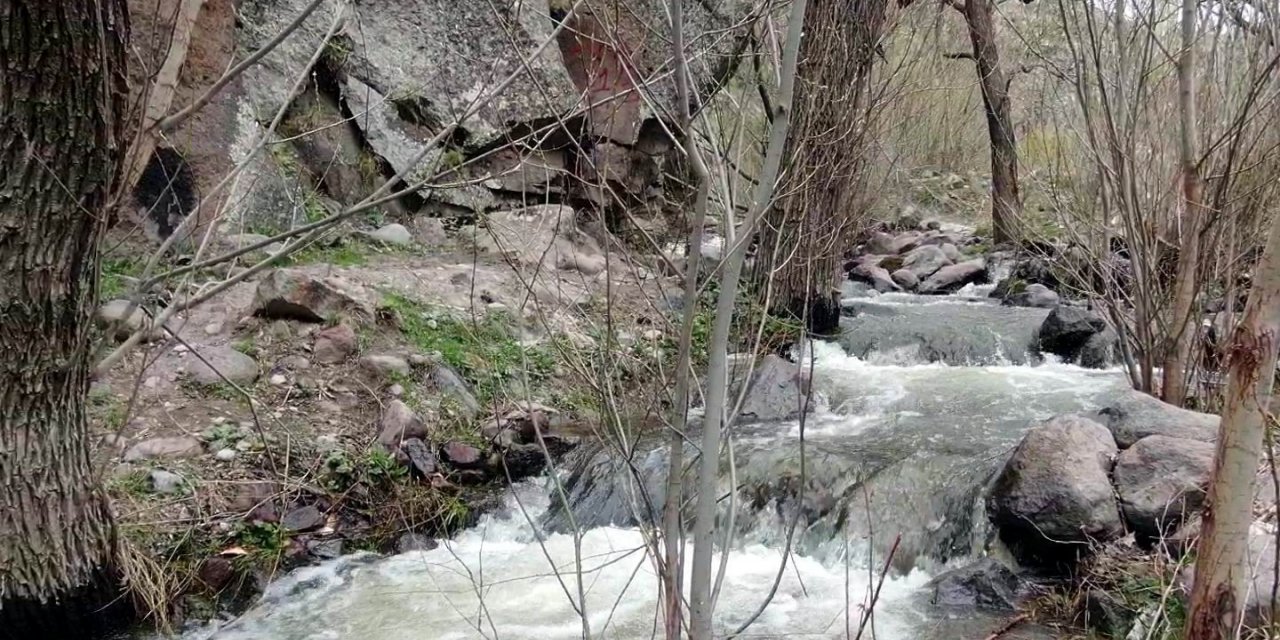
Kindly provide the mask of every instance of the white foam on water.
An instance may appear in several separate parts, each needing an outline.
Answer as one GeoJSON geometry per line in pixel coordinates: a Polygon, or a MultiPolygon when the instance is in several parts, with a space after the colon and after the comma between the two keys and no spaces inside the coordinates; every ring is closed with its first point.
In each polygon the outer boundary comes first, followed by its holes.
{"type": "MultiPolygon", "coordinates": [[[[587,531],[578,541],[564,533],[539,537],[531,523],[547,508],[546,490],[526,483],[509,500],[509,513],[484,517],[482,523],[433,551],[412,552],[370,562],[350,557],[299,570],[273,584],[264,597],[267,602],[211,637],[217,640],[447,640],[491,637],[538,640],[583,638],[581,620],[575,609],[578,593],[575,557],[580,558],[588,615],[594,638],[650,638],[662,625],[658,601],[659,583],[640,530],[605,526],[587,531]],[[517,494],[529,517],[524,516],[515,502],[517,494]]],[[[865,565],[829,568],[810,558],[793,557],[770,605],[751,629],[751,637],[844,638],[847,609],[853,612],[849,624],[856,628],[870,583],[865,565]]],[[[779,570],[781,550],[752,543],[732,550],[717,609],[717,625],[723,633],[733,630],[759,606],[779,570]]],[[[877,639],[908,640],[922,620],[909,603],[929,578],[918,570],[904,576],[889,576],[881,589],[875,617],[877,639]]]]}

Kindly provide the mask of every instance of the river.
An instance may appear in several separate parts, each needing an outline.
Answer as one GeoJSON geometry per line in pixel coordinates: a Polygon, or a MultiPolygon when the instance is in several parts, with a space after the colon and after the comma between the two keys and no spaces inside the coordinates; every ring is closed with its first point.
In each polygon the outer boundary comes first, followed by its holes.
{"type": "MultiPolygon", "coordinates": [[[[816,409],[803,423],[805,483],[799,483],[802,424],[798,421],[743,425],[734,429],[736,498],[721,511],[734,513],[733,537],[717,611],[717,627],[727,634],[759,607],[777,575],[791,522],[798,521],[787,568],[771,602],[744,638],[842,638],[856,635],[864,602],[895,539],[899,541],[865,637],[881,640],[982,640],[1004,617],[971,611],[941,611],[930,605],[926,585],[932,575],[971,560],[992,547],[981,498],[992,475],[1030,424],[1057,414],[1096,408],[1126,387],[1121,373],[1039,361],[1027,344],[1046,311],[999,307],[973,288],[946,298],[852,293],[842,340],[816,343],[803,357],[812,359],[816,409]]],[[[497,638],[552,640],[583,637],[577,568],[592,637],[630,639],[660,636],[657,579],[639,522],[635,487],[646,487],[659,505],[667,451],[654,442],[635,453],[635,473],[628,473],[602,450],[584,447],[570,455],[554,478],[564,483],[567,503],[552,488],[552,476],[511,488],[505,506],[435,550],[382,557],[362,553],[296,571],[271,585],[260,603],[232,624],[187,635],[218,640],[399,640],[497,638]]],[[[1029,628],[1005,638],[1051,637],[1029,628]]]]}

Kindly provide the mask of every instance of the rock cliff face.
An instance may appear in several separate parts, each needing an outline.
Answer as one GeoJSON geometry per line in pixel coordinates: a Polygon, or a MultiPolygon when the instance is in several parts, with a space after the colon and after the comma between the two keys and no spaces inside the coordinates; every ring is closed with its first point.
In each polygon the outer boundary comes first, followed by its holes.
{"type": "MultiPolygon", "coordinates": [[[[167,237],[202,197],[208,201],[199,214],[233,233],[281,231],[362,199],[388,178],[403,172],[405,183],[418,187],[393,207],[437,215],[466,214],[502,209],[529,199],[602,208],[641,206],[659,199],[670,141],[668,131],[677,107],[668,38],[665,2],[642,0],[620,16],[557,0],[490,3],[477,0],[322,0],[288,37],[222,91],[208,109],[171,137],[170,155],[182,158],[195,181],[188,193],[166,196],[166,207],[151,206],[158,197],[140,195],[137,207],[153,237],[167,237]],[[217,185],[239,163],[245,167],[223,187],[217,185]],[[277,113],[285,114],[278,128],[268,130],[277,113]]],[[[307,0],[207,0],[197,22],[176,105],[185,105],[216,81],[222,70],[266,46],[307,11],[307,0]]],[[[749,30],[730,28],[748,18],[746,2],[691,3],[687,18],[689,54],[699,94],[704,101],[735,69],[749,30]]],[[[143,27],[134,32],[151,66],[160,58],[175,0],[131,0],[131,9],[143,27]]]]}

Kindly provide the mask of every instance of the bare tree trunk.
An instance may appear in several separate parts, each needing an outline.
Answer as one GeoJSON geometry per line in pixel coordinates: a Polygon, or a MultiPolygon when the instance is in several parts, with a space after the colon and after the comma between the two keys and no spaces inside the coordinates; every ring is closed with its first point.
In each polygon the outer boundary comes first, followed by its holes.
{"type": "Polygon", "coordinates": [[[1195,84],[1195,59],[1194,50],[1197,26],[1197,1],[1183,0],[1181,12],[1182,45],[1177,64],[1179,92],[1181,186],[1184,209],[1180,228],[1181,238],[1175,286],[1170,334],[1171,340],[1164,364],[1162,394],[1164,401],[1177,406],[1185,404],[1190,358],[1196,329],[1193,320],[1200,257],[1199,228],[1203,215],[1203,188],[1198,166],[1195,84]]]}
{"type": "Polygon", "coordinates": [[[805,20],[808,27],[802,46],[793,126],[785,155],[791,162],[784,201],[768,212],[759,236],[760,246],[753,276],[760,292],[771,291],[766,285],[772,279],[772,312],[807,319],[810,330],[821,335],[836,332],[840,316],[839,285],[843,278],[843,254],[861,228],[868,198],[864,169],[874,106],[869,98],[872,66],[885,25],[888,0],[855,0],[809,4],[805,20]],[[784,263],[775,265],[770,256],[778,256],[784,263]]]}
{"type": "Polygon", "coordinates": [[[1001,68],[993,18],[994,0],[969,0],[961,4],[958,0],[947,1],[963,14],[967,24],[982,92],[991,148],[993,242],[998,244],[1018,240],[1017,225],[1022,216],[1022,203],[1019,191],[1017,147],[1008,91],[1011,79],[1001,68]]]}
{"type": "Polygon", "coordinates": [[[1229,379],[1216,450],[1214,469],[1205,506],[1186,631],[1187,640],[1220,640],[1235,638],[1250,572],[1246,557],[1257,468],[1262,452],[1265,424],[1264,416],[1268,406],[1274,381],[1277,355],[1277,338],[1280,334],[1280,222],[1274,222],[1242,320],[1235,331],[1229,353],[1229,379]]]}
{"type": "Polygon", "coordinates": [[[693,217],[690,228],[685,274],[684,301],[675,377],[669,450],[669,463],[663,515],[662,536],[664,544],[663,581],[665,636],[668,640],[679,640],[683,626],[683,557],[684,553],[682,508],[685,459],[684,452],[690,396],[692,341],[697,303],[703,229],[709,204],[710,176],[695,135],[690,114],[691,84],[685,47],[683,15],[683,0],[671,0],[672,29],[680,124],[686,155],[689,159],[696,192],[693,217]]]}
{"type": "Polygon", "coordinates": [[[705,417],[701,441],[690,587],[691,593],[691,614],[690,637],[694,640],[711,640],[714,609],[712,563],[713,542],[717,509],[721,432],[726,422],[728,391],[728,343],[747,246],[765,211],[771,207],[791,120],[795,80],[802,37],[807,0],[793,0],[779,75],[781,81],[770,127],[768,145],[753,200],[742,222],[734,228],[731,208],[726,213],[728,252],[724,263],[709,346],[705,417]]]}
{"type": "Polygon", "coordinates": [[[96,245],[107,216],[108,195],[117,178],[127,96],[124,53],[128,27],[122,0],[0,0],[0,211],[0,408],[0,631],[12,638],[84,638],[106,621],[113,590],[114,532],[110,513],[92,471],[85,405],[89,384],[91,315],[95,303],[96,245]]]}

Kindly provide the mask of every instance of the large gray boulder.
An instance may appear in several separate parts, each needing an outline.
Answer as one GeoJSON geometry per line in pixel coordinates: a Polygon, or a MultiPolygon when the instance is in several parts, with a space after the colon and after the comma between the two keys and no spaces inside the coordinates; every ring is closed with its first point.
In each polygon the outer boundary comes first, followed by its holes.
{"type": "MultiPolygon", "coordinates": [[[[556,46],[538,47],[550,37],[555,26],[546,0],[498,5],[472,0],[364,0],[355,4],[328,0],[270,54],[246,71],[245,89],[260,120],[267,120],[288,96],[288,90],[321,44],[326,31],[344,5],[349,7],[337,38],[326,46],[325,61],[405,105],[424,126],[448,124],[486,90],[488,85],[512,74],[516,76],[500,95],[478,111],[465,125],[482,142],[506,130],[508,123],[521,122],[568,111],[579,98],[556,46]]],[[[309,0],[244,0],[239,6],[241,48],[246,51],[258,49],[301,13],[309,0]]]]}
{"type": "Polygon", "coordinates": [[[1055,566],[1071,562],[1088,551],[1089,543],[1114,539],[1124,533],[1110,478],[1110,470],[1117,447],[1107,428],[1082,416],[1064,415],[1049,420],[1029,430],[996,479],[988,500],[988,512],[1001,537],[1021,562],[1032,565],[1055,566]]]}
{"type": "Polygon", "coordinates": [[[275,234],[289,229],[307,220],[307,196],[295,167],[287,170],[285,165],[296,164],[296,158],[277,134],[268,135],[263,122],[270,122],[274,112],[261,117],[253,109],[248,100],[237,102],[234,117],[236,121],[226,148],[232,164],[244,166],[232,179],[227,187],[223,228],[230,231],[275,234]],[[267,147],[259,149],[258,145],[265,136],[270,141],[267,147]]]}
{"type": "Polygon", "coordinates": [[[336,275],[324,277],[313,275],[303,270],[287,269],[274,269],[266,274],[259,283],[255,293],[254,313],[269,318],[291,319],[312,322],[330,322],[343,318],[367,320],[373,318],[373,309],[367,292],[361,285],[336,275]]]}
{"type": "Polygon", "coordinates": [[[921,283],[918,292],[926,294],[942,294],[955,292],[967,285],[987,282],[989,277],[984,260],[980,258],[943,267],[921,283]]]}
{"type": "Polygon", "coordinates": [[[931,245],[917,247],[909,252],[902,258],[902,268],[911,272],[919,279],[926,279],[945,266],[950,265],[951,261],[940,247],[931,245]]]}
{"type": "Polygon", "coordinates": [[[1181,525],[1186,515],[1197,512],[1202,505],[1213,462],[1214,445],[1194,440],[1157,436],[1143,438],[1120,454],[1114,467],[1114,482],[1119,495],[1121,509],[1129,528],[1143,538],[1154,539],[1174,531],[1181,525]]]}
{"type": "Polygon", "coordinates": [[[762,421],[778,421],[800,416],[802,406],[812,411],[812,401],[805,399],[809,389],[809,378],[800,365],[788,361],[776,355],[770,354],[757,365],[740,414],[744,419],[762,421]]]}
{"type": "Polygon", "coordinates": [[[251,357],[227,346],[203,348],[198,351],[198,356],[191,355],[192,361],[188,368],[188,372],[194,382],[204,385],[216,385],[228,382],[243,386],[251,384],[256,380],[260,372],[258,363],[251,357]]]}
{"type": "Polygon", "coordinates": [[[1196,412],[1169,405],[1150,395],[1134,390],[1125,390],[1121,395],[1090,417],[1109,428],[1120,448],[1128,448],[1147,436],[1158,435],[1195,440],[1203,442],[1212,442],[1216,440],[1220,418],[1215,415],[1196,412]]]}
{"type": "Polygon", "coordinates": [[[485,228],[476,232],[476,247],[482,251],[506,255],[518,264],[538,270],[554,270],[575,271],[587,276],[594,276],[606,270],[607,260],[597,240],[578,226],[578,214],[570,207],[563,205],[540,205],[518,210],[491,213],[484,218],[485,228]]]}

